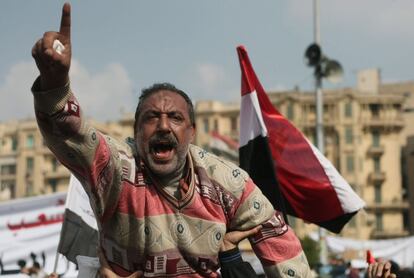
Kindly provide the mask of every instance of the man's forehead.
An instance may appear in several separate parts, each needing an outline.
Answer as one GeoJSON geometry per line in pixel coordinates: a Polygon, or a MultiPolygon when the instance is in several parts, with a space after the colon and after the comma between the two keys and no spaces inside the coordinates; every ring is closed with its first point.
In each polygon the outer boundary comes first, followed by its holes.
{"type": "Polygon", "coordinates": [[[152,93],[144,99],[142,103],[143,107],[147,105],[152,106],[166,102],[175,106],[179,106],[184,105],[185,108],[187,105],[187,103],[183,96],[176,92],[168,90],[161,90],[152,93]]]}

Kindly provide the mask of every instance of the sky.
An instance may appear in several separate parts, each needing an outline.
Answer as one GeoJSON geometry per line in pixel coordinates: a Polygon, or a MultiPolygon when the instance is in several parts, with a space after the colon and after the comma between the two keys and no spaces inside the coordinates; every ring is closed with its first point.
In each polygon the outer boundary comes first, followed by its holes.
{"type": "MultiPolygon", "coordinates": [[[[229,102],[240,101],[240,72],[236,50],[237,45],[243,44],[247,48],[251,61],[262,84],[268,91],[291,89],[296,86],[304,90],[313,88],[312,69],[305,65],[303,56],[306,48],[314,41],[313,26],[313,0],[207,0],[158,0],[90,1],[72,0],[72,65],[70,75],[72,87],[86,115],[102,121],[119,119],[124,112],[134,112],[140,90],[157,82],[170,82],[188,93],[193,100],[215,100],[229,102]]],[[[320,26],[322,51],[328,56],[340,62],[344,69],[344,80],[338,84],[325,84],[329,88],[355,86],[357,70],[380,67],[383,83],[414,80],[413,66],[414,42],[414,0],[320,0],[320,26]]],[[[55,0],[32,1],[16,0],[1,0],[0,8],[0,122],[34,117],[33,104],[30,88],[38,73],[31,55],[31,47],[47,31],[58,30],[63,2],[55,0]]]]}

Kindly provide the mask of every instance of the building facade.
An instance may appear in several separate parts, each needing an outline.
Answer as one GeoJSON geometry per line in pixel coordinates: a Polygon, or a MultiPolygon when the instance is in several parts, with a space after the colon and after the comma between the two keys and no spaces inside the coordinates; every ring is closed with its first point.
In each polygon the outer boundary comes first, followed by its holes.
{"type": "MultiPolygon", "coordinates": [[[[11,199],[50,193],[60,191],[66,191],[68,186],[70,174],[68,170],[62,165],[59,162],[46,146],[37,126],[36,119],[26,119],[28,120],[12,121],[0,124],[0,201],[11,199]]],[[[91,124],[103,133],[110,135],[116,138],[122,138],[130,132],[130,129],[123,126],[122,122],[116,123],[101,123],[90,120],[91,124]]]]}

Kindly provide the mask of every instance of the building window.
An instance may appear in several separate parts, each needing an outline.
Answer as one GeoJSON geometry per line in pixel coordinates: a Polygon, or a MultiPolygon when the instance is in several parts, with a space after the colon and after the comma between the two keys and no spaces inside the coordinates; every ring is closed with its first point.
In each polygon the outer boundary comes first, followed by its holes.
{"type": "Polygon", "coordinates": [[[33,157],[27,157],[26,160],[26,173],[28,174],[32,174],[34,169],[34,161],[33,157]]]}
{"type": "Polygon", "coordinates": [[[353,142],[353,131],[352,127],[346,127],[345,132],[345,140],[346,144],[352,144],[353,142]]]}
{"type": "Polygon", "coordinates": [[[15,193],[15,183],[12,181],[5,181],[1,183],[1,188],[0,186],[1,191],[6,190],[8,190],[10,194],[10,199],[14,199],[16,194],[15,193]]]}
{"type": "Polygon", "coordinates": [[[32,196],[34,192],[33,191],[33,186],[32,182],[27,182],[26,187],[26,196],[32,196]]]}
{"type": "Polygon", "coordinates": [[[380,145],[380,133],[378,131],[374,131],[372,134],[372,143],[374,147],[379,147],[380,145]]]}
{"type": "Polygon", "coordinates": [[[381,231],[383,231],[383,217],[381,213],[376,213],[375,216],[376,221],[375,222],[376,226],[376,230],[381,231]]]}
{"type": "Polygon", "coordinates": [[[373,118],[377,118],[379,117],[380,107],[378,104],[370,104],[369,107],[370,110],[373,118]]]}
{"type": "Polygon", "coordinates": [[[29,148],[33,148],[34,146],[34,136],[31,134],[27,136],[26,141],[26,147],[29,148]]]}
{"type": "Polygon", "coordinates": [[[203,121],[203,129],[205,133],[209,133],[209,122],[208,118],[204,118],[203,121]]]}
{"type": "Polygon", "coordinates": [[[12,175],[16,174],[16,165],[12,164],[8,165],[2,165],[1,168],[1,174],[4,175],[12,175]]]}
{"type": "Polygon", "coordinates": [[[231,131],[237,131],[237,117],[231,117],[230,120],[231,127],[231,131]]]}
{"type": "Polygon", "coordinates": [[[374,194],[375,199],[375,203],[381,203],[382,201],[381,188],[381,184],[375,184],[374,187],[375,194],[374,194]]]}
{"type": "Polygon", "coordinates": [[[59,165],[59,164],[58,160],[54,157],[52,159],[52,171],[55,172],[56,172],[59,165]]]}
{"type": "Polygon", "coordinates": [[[374,169],[375,173],[377,173],[381,172],[380,162],[380,158],[379,157],[375,157],[373,160],[374,162],[374,169]]]}
{"type": "Polygon", "coordinates": [[[351,103],[350,101],[346,103],[345,106],[345,117],[349,118],[352,117],[352,101],[351,103]]]}
{"type": "Polygon", "coordinates": [[[218,120],[216,119],[214,119],[214,131],[216,131],[217,133],[218,129],[218,120]]]}
{"type": "Polygon", "coordinates": [[[12,137],[12,150],[15,151],[17,150],[18,146],[18,141],[16,137],[12,137]]]}
{"type": "Polygon", "coordinates": [[[289,102],[287,106],[287,117],[289,120],[293,120],[294,118],[294,106],[292,102],[289,102]]]}
{"type": "Polygon", "coordinates": [[[354,157],[352,155],[348,155],[347,157],[346,155],[346,168],[348,173],[353,173],[354,171],[354,157]]]}
{"type": "Polygon", "coordinates": [[[52,190],[52,192],[57,192],[57,180],[55,179],[50,179],[49,184],[52,190]]]}

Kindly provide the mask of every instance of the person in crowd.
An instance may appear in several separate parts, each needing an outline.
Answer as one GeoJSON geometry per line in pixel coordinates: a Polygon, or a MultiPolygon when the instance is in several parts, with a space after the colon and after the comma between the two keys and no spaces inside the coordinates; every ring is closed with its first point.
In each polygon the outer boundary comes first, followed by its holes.
{"type": "Polygon", "coordinates": [[[26,261],[22,259],[18,260],[17,264],[19,268],[17,269],[4,269],[4,267],[3,262],[1,256],[0,258],[0,275],[9,275],[21,273],[25,273],[26,269],[26,261]]]}
{"type": "Polygon", "coordinates": [[[35,261],[32,266],[31,269],[30,267],[27,274],[32,278],[47,278],[48,276],[48,274],[44,271],[39,262],[35,261]]]}

